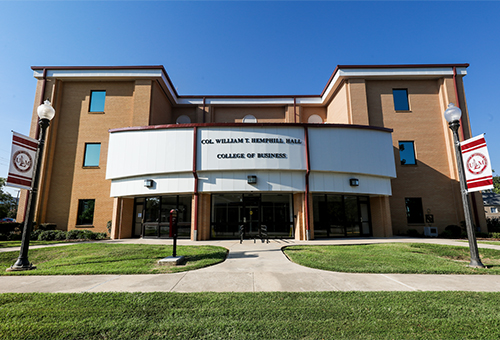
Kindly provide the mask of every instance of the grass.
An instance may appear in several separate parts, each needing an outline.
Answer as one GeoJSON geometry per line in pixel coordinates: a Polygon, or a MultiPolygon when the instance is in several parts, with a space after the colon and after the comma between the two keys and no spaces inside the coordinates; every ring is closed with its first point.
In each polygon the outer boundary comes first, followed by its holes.
{"type": "Polygon", "coordinates": [[[500,245],[500,241],[484,241],[478,240],[477,243],[489,244],[496,245],[500,245]]]}
{"type": "MultiPolygon", "coordinates": [[[[47,245],[54,244],[63,243],[82,242],[79,240],[72,240],[52,241],[45,241],[31,240],[29,243],[30,246],[35,245],[47,245]]],[[[15,241],[0,241],[0,248],[15,247],[20,247],[22,242],[21,240],[17,240],[15,241]]],[[[85,241],[89,241],[87,240],[82,240],[85,241]]]]}
{"type": "Polygon", "coordinates": [[[84,275],[107,274],[152,274],[177,272],[201,268],[224,261],[228,249],[212,246],[177,246],[177,255],[184,255],[187,261],[185,265],[179,266],[161,266],[157,264],[158,260],[172,255],[172,245],[111,244],[102,243],[84,243],[75,245],[30,249],[29,260],[37,266],[37,270],[22,272],[6,272],[1,268],[7,268],[14,264],[19,255],[18,251],[0,253],[0,275],[84,275]]]}
{"type": "Polygon", "coordinates": [[[403,273],[436,274],[500,274],[500,251],[481,248],[479,251],[482,262],[489,269],[473,268],[468,267],[470,260],[469,247],[452,246],[418,243],[389,243],[383,244],[336,246],[291,246],[284,249],[285,254],[294,262],[304,266],[331,271],[369,273],[403,273]]]}
{"type": "Polygon", "coordinates": [[[500,339],[500,293],[448,292],[321,292],[293,293],[277,292],[270,293],[147,293],[15,294],[0,294],[0,338],[21,340],[30,339],[363,339],[500,339]]]}

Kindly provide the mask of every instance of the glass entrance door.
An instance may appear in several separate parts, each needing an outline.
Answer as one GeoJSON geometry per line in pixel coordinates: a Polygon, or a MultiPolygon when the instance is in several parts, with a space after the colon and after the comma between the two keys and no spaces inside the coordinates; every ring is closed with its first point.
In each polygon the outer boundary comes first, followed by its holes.
{"type": "Polygon", "coordinates": [[[371,236],[370,209],[368,196],[341,195],[331,194],[313,195],[314,234],[314,238],[348,237],[367,236],[371,236]]]}
{"type": "Polygon", "coordinates": [[[258,235],[262,225],[266,226],[269,237],[277,237],[282,238],[293,237],[293,219],[291,207],[291,194],[212,194],[212,212],[211,235],[211,239],[231,238],[235,239],[239,238],[240,232],[240,226],[244,227],[246,238],[252,238],[258,235]]]}

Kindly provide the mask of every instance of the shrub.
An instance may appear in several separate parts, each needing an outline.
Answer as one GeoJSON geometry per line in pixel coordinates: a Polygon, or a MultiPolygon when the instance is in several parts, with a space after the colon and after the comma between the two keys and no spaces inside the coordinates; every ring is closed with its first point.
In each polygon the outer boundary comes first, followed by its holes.
{"type": "Polygon", "coordinates": [[[500,232],[491,232],[493,233],[489,233],[489,237],[491,238],[500,239],[500,232]]]}
{"type": "Polygon", "coordinates": [[[111,234],[112,222],[113,221],[108,221],[107,224],[107,228],[108,234],[111,234]]]}
{"type": "Polygon", "coordinates": [[[19,240],[22,240],[22,233],[18,232],[11,232],[8,236],[8,240],[12,241],[17,240],[15,241],[19,240]]]}
{"type": "Polygon", "coordinates": [[[74,229],[67,232],[67,239],[73,240],[74,239],[81,239],[80,234],[81,234],[81,230],[74,229]]]}
{"type": "Polygon", "coordinates": [[[38,240],[39,235],[43,232],[43,230],[39,229],[31,231],[30,240],[38,240]]]}
{"type": "Polygon", "coordinates": [[[421,237],[421,234],[415,229],[408,229],[407,232],[407,236],[410,237],[421,237]]]}
{"type": "Polygon", "coordinates": [[[42,230],[38,237],[38,240],[41,241],[51,241],[56,239],[56,237],[57,231],[53,230],[42,230]]]}
{"type": "Polygon", "coordinates": [[[43,231],[48,230],[56,230],[57,225],[53,223],[42,223],[41,225],[40,223],[39,229],[43,231]]]}
{"type": "Polygon", "coordinates": [[[81,230],[75,229],[67,232],[67,239],[77,239],[88,240],[103,239],[107,238],[107,234],[105,232],[103,233],[95,233],[89,230],[81,230]],[[99,234],[103,234],[105,236],[103,236],[99,234]]]}
{"type": "MultiPolygon", "coordinates": [[[[449,239],[453,238],[457,238],[457,237],[453,232],[449,230],[446,230],[442,232],[439,236],[439,237],[444,238],[449,238],[449,239]]],[[[460,237],[460,234],[459,235],[460,237]]]]}
{"type": "Polygon", "coordinates": [[[451,235],[452,238],[458,238],[460,237],[462,233],[462,229],[460,226],[456,225],[448,225],[445,229],[445,231],[448,231],[451,235]]]}
{"type": "Polygon", "coordinates": [[[106,232],[102,232],[100,233],[96,233],[96,239],[99,240],[103,240],[108,238],[108,237],[106,232]]]}
{"type": "Polygon", "coordinates": [[[0,223],[0,233],[3,234],[8,235],[12,232],[22,232],[23,226],[21,223],[15,222],[3,222],[5,223],[0,223]]]}
{"type": "Polygon", "coordinates": [[[97,237],[97,233],[91,232],[93,231],[86,230],[82,230],[81,237],[82,235],[81,239],[90,240],[95,240],[97,237]]]}
{"type": "Polygon", "coordinates": [[[488,218],[486,219],[488,231],[491,232],[500,232],[500,218],[488,218]]]}
{"type": "Polygon", "coordinates": [[[59,230],[55,230],[54,237],[55,240],[66,240],[66,234],[68,234],[64,231],[59,230]]]}

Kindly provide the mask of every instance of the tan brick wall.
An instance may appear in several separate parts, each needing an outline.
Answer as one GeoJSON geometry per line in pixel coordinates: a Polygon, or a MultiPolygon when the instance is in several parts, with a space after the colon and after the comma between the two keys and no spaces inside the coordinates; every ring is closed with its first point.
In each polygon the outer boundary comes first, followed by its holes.
{"type": "Polygon", "coordinates": [[[372,232],[374,237],[389,237],[393,236],[391,217],[391,210],[390,206],[389,197],[385,196],[378,196],[376,197],[370,197],[370,206],[371,216],[372,232]]]}
{"type": "Polygon", "coordinates": [[[151,98],[151,112],[149,124],[152,125],[157,125],[170,124],[175,123],[175,120],[172,120],[172,105],[166,95],[157,83],[158,82],[153,82],[153,88],[151,98]]]}
{"type": "Polygon", "coordinates": [[[327,112],[326,108],[322,107],[304,107],[303,111],[302,112],[301,122],[303,123],[307,123],[310,116],[315,115],[316,115],[320,116],[323,120],[323,122],[326,122],[327,118],[327,112]]]}
{"type": "Polygon", "coordinates": [[[197,123],[198,115],[198,108],[196,107],[185,107],[187,108],[181,107],[183,108],[174,108],[172,113],[172,117],[171,124],[175,124],[178,117],[182,115],[186,115],[190,118],[192,123],[197,123]]]}
{"type": "Polygon", "coordinates": [[[304,193],[293,193],[294,216],[295,240],[304,240],[306,237],[305,217],[304,210],[304,193]]]}
{"type": "MultiPolygon", "coordinates": [[[[210,214],[211,208],[211,195],[207,193],[201,194],[200,192],[199,196],[198,209],[198,240],[207,240],[211,238],[210,214]]],[[[193,202],[193,212],[194,210],[194,200],[193,202]]],[[[192,220],[194,223],[194,215],[192,220]]]]}
{"type": "Polygon", "coordinates": [[[130,126],[136,123],[147,123],[149,118],[149,100],[148,85],[141,81],[138,89],[133,82],[67,82],[61,83],[62,91],[62,97],[54,99],[58,104],[56,124],[52,126],[52,133],[58,136],[54,143],[50,185],[42,201],[46,202],[42,209],[43,222],[57,223],[59,229],[75,229],[77,220],[78,204],[79,199],[95,199],[95,206],[94,219],[92,231],[99,232],[107,231],[107,221],[112,220],[113,210],[113,199],[109,195],[111,182],[105,179],[107,153],[109,136],[108,129],[130,126]],[[83,163],[85,148],[85,143],[101,143],[99,167],[95,168],[84,168],[83,163]],[[106,90],[105,112],[101,114],[89,113],[90,90],[106,90]]]}
{"type": "Polygon", "coordinates": [[[369,125],[368,109],[366,88],[365,79],[350,79],[348,82],[348,98],[350,109],[350,123],[360,125],[369,125]]]}
{"type": "Polygon", "coordinates": [[[447,225],[454,224],[459,225],[464,216],[460,212],[461,200],[460,202],[458,182],[450,179],[450,169],[454,169],[452,148],[442,148],[445,144],[450,142],[448,132],[444,130],[442,100],[440,100],[440,87],[441,83],[437,80],[419,80],[383,81],[367,81],[367,89],[370,120],[386,127],[394,129],[393,136],[393,142],[396,165],[397,178],[392,180],[393,195],[390,199],[392,224],[394,233],[402,233],[409,229],[416,229],[423,233],[424,223],[415,225],[409,225],[406,218],[405,205],[405,197],[421,197],[423,206],[424,214],[429,211],[434,216],[435,225],[441,233],[447,225]],[[401,165],[399,154],[399,141],[414,141],[417,165],[401,165]],[[394,110],[392,91],[395,88],[407,88],[410,107],[408,112],[398,112],[394,110]]]}
{"type": "Polygon", "coordinates": [[[212,107],[212,111],[214,115],[214,122],[228,122],[241,123],[243,118],[247,115],[252,115],[256,117],[259,123],[280,123],[285,121],[285,107],[218,107],[216,108],[212,107]]]}
{"type": "Polygon", "coordinates": [[[345,124],[349,124],[350,120],[348,100],[347,89],[347,83],[342,83],[341,87],[327,107],[327,122],[330,123],[345,124]]]}

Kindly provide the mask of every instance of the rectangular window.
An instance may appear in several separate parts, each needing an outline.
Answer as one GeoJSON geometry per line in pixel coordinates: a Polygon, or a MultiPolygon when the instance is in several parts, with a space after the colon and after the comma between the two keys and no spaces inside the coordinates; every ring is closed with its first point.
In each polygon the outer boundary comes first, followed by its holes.
{"type": "Polygon", "coordinates": [[[89,112],[104,112],[106,91],[91,91],[91,95],[90,102],[89,112]]]}
{"type": "Polygon", "coordinates": [[[100,150],[101,143],[86,143],[85,146],[84,164],[82,165],[85,167],[95,167],[99,166],[100,150]]]}
{"type": "Polygon", "coordinates": [[[95,199],[80,199],[79,201],[78,210],[77,225],[92,225],[93,223],[94,211],[95,203],[95,199]]]}
{"type": "Polygon", "coordinates": [[[405,198],[406,209],[407,221],[410,224],[423,224],[424,222],[424,216],[423,212],[422,199],[420,198],[405,198]]]}
{"type": "Polygon", "coordinates": [[[394,109],[397,111],[409,111],[409,108],[408,93],[407,89],[393,89],[394,109]]]}
{"type": "Polygon", "coordinates": [[[400,161],[402,165],[415,165],[416,163],[415,151],[414,142],[412,141],[400,141],[399,143],[399,147],[400,161]]]}
{"type": "Polygon", "coordinates": [[[498,211],[499,210],[495,207],[491,207],[491,213],[497,213],[498,211]]]}

